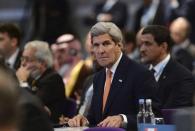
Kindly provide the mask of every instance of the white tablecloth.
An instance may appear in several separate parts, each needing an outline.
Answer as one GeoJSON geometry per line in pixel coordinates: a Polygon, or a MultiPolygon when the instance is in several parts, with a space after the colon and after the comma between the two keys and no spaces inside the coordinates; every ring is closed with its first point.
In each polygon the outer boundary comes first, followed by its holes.
{"type": "Polygon", "coordinates": [[[54,128],[54,131],[84,131],[82,130],[89,128],[87,127],[62,127],[60,128],[54,128]]]}

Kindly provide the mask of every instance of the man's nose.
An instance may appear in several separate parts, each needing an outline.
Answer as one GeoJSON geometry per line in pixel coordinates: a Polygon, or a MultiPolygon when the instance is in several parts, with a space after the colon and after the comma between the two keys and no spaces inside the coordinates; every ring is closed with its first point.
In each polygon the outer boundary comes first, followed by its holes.
{"type": "Polygon", "coordinates": [[[140,45],[140,49],[139,47],[140,52],[142,52],[146,50],[146,48],[144,44],[140,45]]]}
{"type": "Polygon", "coordinates": [[[106,48],[102,45],[100,45],[98,51],[98,53],[104,53],[105,49],[103,48],[106,48]]]}

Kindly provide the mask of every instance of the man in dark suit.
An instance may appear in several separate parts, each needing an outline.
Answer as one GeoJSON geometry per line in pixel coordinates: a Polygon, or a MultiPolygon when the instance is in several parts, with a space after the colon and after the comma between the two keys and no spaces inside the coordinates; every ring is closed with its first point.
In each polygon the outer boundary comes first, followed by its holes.
{"type": "Polygon", "coordinates": [[[54,123],[58,123],[58,119],[62,113],[60,110],[61,103],[64,103],[65,97],[65,87],[61,76],[55,72],[52,68],[53,64],[53,60],[51,51],[50,51],[48,43],[41,41],[31,41],[25,45],[21,60],[21,65],[16,74],[17,74],[18,79],[20,80],[21,86],[26,87],[31,87],[27,89],[30,90],[38,96],[49,111],[48,110],[51,119],[54,123]]]}
{"type": "Polygon", "coordinates": [[[138,112],[138,100],[141,98],[149,98],[153,99],[153,105],[157,105],[158,101],[155,96],[156,90],[156,83],[151,73],[146,69],[140,65],[127,58],[121,51],[123,38],[120,29],[114,24],[110,22],[99,22],[93,26],[91,30],[92,42],[93,49],[95,57],[97,61],[104,69],[103,69],[95,74],[93,84],[94,91],[90,110],[87,118],[81,115],[77,115],[72,119],[67,122],[71,126],[83,126],[89,123],[90,125],[104,127],[123,127],[127,126],[128,129],[136,129],[136,115],[138,112]]]}
{"type": "Polygon", "coordinates": [[[10,68],[16,70],[20,65],[20,58],[22,53],[19,48],[20,45],[21,35],[19,28],[15,25],[10,23],[4,23],[0,25],[0,50],[4,56],[6,60],[6,62],[10,68]]]}
{"type": "Polygon", "coordinates": [[[195,45],[191,43],[190,38],[189,40],[190,28],[190,24],[187,19],[183,18],[184,17],[179,17],[172,22],[170,26],[170,30],[171,36],[174,42],[174,45],[171,53],[176,60],[181,64],[183,65],[191,71],[193,71],[193,64],[195,57],[195,45]]]}
{"type": "Polygon", "coordinates": [[[157,25],[152,25],[144,28],[140,37],[141,43],[139,43],[139,48],[141,56],[141,62],[145,63],[146,64],[150,64],[149,69],[154,71],[154,75],[157,82],[158,82],[159,86],[157,94],[160,99],[162,104],[162,108],[176,108],[188,106],[192,106],[192,101],[195,83],[191,73],[184,67],[177,62],[172,59],[170,55],[170,51],[173,43],[171,39],[169,30],[166,27],[157,25]]]}

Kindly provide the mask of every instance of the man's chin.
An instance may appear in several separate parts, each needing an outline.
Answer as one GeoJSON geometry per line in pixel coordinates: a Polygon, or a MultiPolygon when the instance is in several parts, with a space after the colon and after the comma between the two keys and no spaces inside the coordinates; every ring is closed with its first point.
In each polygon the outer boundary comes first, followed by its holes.
{"type": "Polygon", "coordinates": [[[145,64],[149,64],[149,60],[148,60],[145,58],[141,58],[141,61],[140,59],[141,63],[145,64]]]}

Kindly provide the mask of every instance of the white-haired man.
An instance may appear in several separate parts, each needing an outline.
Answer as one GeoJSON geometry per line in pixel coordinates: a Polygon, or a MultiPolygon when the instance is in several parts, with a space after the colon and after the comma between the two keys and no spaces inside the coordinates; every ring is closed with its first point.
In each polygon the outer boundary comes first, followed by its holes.
{"type": "Polygon", "coordinates": [[[90,31],[92,39],[92,43],[94,55],[98,63],[104,68],[95,74],[93,81],[93,96],[91,106],[87,118],[81,115],[78,115],[68,121],[69,126],[86,126],[88,123],[93,126],[108,127],[123,127],[127,126],[128,130],[135,130],[136,126],[136,115],[138,112],[138,99],[143,98],[149,98],[153,99],[153,105],[158,102],[155,96],[156,86],[157,85],[150,71],[139,65],[131,60],[121,52],[123,38],[120,29],[114,24],[110,22],[100,22],[95,24],[90,31]]]}
{"type": "Polygon", "coordinates": [[[53,59],[51,51],[50,51],[48,43],[41,41],[32,41],[30,42],[29,42],[25,45],[21,60],[21,65],[16,74],[21,83],[21,86],[30,87],[30,90],[38,96],[46,107],[48,107],[51,112],[50,116],[51,120],[55,123],[58,123],[58,119],[61,114],[59,107],[62,102],[64,101],[65,97],[64,93],[65,91],[64,84],[62,79],[60,75],[58,74],[52,69],[53,65],[53,59]]]}

